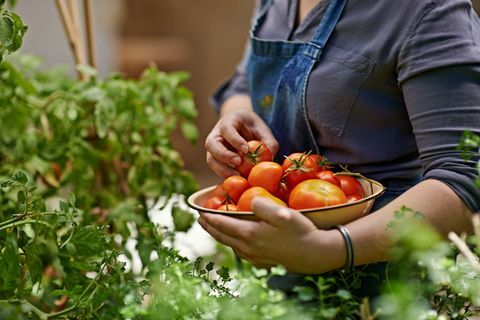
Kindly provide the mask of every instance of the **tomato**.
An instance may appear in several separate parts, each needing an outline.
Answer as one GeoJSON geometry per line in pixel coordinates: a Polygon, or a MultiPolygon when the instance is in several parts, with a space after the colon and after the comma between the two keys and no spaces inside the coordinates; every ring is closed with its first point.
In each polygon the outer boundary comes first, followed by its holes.
{"type": "Polygon", "coordinates": [[[282,205],[283,206],[287,206],[282,200],[276,197],[271,194],[265,189],[261,187],[251,187],[243,193],[238,202],[237,209],[237,211],[252,211],[252,205],[251,203],[254,197],[264,197],[272,200],[278,204],[282,205]]]}
{"type": "Polygon", "coordinates": [[[328,170],[332,168],[332,163],[328,162],[326,157],[321,155],[315,154],[311,154],[307,156],[314,161],[316,165],[317,171],[328,170]]]}
{"type": "Polygon", "coordinates": [[[336,175],[336,178],[340,181],[341,187],[341,188],[345,194],[346,195],[359,195],[363,197],[365,196],[365,192],[362,186],[359,181],[355,178],[351,176],[345,175],[336,175]]]}
{"type": "Polygon", "coordinates": [[[242,193],[250,187],[249,182],[244,177],[240,176],[234,176],[236,175],[228,177],[224,180],[223,185],[223,189],[225,193],[226,193],[233,203],[237,203],[242,193]]]}
{"type": "Polygon", "coordinates": [[[349,203],[357,201],[362,199],[363,197],[359,195],[348,195],[347,198],[347,202],[349,203]]]}
{"type": "Polygon", "coordinates": [[[347,198],[340,188],[329,182],[318,179],[311,179],[299,183],[291,192],[289,198],[289,207],[296,209],[305,209],[322,207],[347,203],[347,198]]]}
{"type": "Polygon", "coordinates": [[[237,211],[237,206],[234,204],[225,204],[221,205],[221,206],[217,208],[217,210],[226,211],[237,211]]]}
{"type": "Polygon", "coordinates": [[[288,186],[292,189],[299,183],[306,180],[315,178],[316,170],[317,165],[314,160],[304,153],[292,153],[285,159],[282,165],[285,174],[284,175],[285,180],[288,186]]]}
{"type": "Polygon", "coordinates": [[[223,183],[218,184],[210,193],[210,196],[221,195],[225,195],[225,191],[223,187],[223,183]]]}
{"type": "Polygon", "coordinates": [[[222,195],[214,195],[207,199],[203,206],[204,207],[210,209],[214,209],[215,211],[219,207],[227,202],[227,200],[226,196],[222,195]]]}
{"type": "Polygon", "coordinates": [[[253,166],[260,162],[265,161],[273,161],[273,156],[270,149],[263,142],[256,140],[249,140],[248,143],[249,150],[247,154],[239,154],[241,158],[241,162],[240,165],[236,166],[236,170],[244,177],[247,178],[253,166]]]}
{"type": "Polygon", "coordinates": [[[289,193],[290,195],[290,189],[287,184],[283,181],[282,181],[279,183],[279,187],[277,191],[273,195],[285,202],[288,203],[289,193]]]}
{"type": "Polygon", "coordinates": [[[341,187],[340,182],[336,177],[334,172],[329,170],[321,170],[316,173],[316,178],[327,181],[339,187],[341,187]]]}
{"type": "Polygon", "coordinates": [[[252,186],[261,187],[265,189],[270,193],[274,193],[278,191],[280,181],[283,175],[283,171],[282,167],[277,163],[270,161],[265,161],[257,164],[253,167],[248,177],[248,183],[252,186]]]}

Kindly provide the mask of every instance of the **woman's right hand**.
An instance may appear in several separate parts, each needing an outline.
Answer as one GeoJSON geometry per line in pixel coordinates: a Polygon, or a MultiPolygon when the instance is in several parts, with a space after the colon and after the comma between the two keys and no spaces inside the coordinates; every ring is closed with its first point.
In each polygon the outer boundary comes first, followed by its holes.
{"type": "Polygon", "coordinates": [[[222,108],[222,115],[205,140],[206,160],[208,165],[215,173],[224,178],[234,175],[239,174],[234,168],[242,162],[239,153],[248,153],[248,148],[247,141],[252,140],[259,140],[266,144],[274,156],[278,150],[278,144],[271,131],[264,121],[254,112],[251,106],[250,98],[246,96],[236,96],[229,99],[222,108]]]}

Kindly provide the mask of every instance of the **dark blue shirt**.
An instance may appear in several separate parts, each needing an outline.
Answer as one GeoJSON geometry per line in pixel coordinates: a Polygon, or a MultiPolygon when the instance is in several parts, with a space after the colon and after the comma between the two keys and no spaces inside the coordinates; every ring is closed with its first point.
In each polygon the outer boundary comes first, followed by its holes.
{"type": "MultiPolygon", "coordinates": [[[[480,20],[473,10],[469,0],[349,0],[343,14],[318,63],[310,76],[306,90],[306,104],[309,120],[322,153],[332,162],[347,165],[349,170],[362,173],[374,179],[385,181],[395,179],[408,181],[419,175],[426,179],[438,179],[450,186],[473,211],[480,211],[480,193],[474,182],[477,172],[478,153],[469,160],[463,159],[456,147],[460,142],[462,133],[467,130],[480,134],[480,20]]],[[[314,33],[329,1],[322,0],[297,27],[295,22],[298,0],[277,0],[269,10],[266,21],[260,31],[260,37],[273,40],[308,41],[314,33]]],[[[217,110],[230,95],[249,93],[243,61],[231,79],[216,93],[213,100],[217,110]]]]}

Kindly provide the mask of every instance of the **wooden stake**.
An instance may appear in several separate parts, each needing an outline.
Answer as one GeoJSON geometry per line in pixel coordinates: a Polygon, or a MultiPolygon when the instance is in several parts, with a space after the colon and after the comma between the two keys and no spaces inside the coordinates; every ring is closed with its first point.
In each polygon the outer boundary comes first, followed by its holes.
{"type": "MultiPolygon", "coordinates": [[[[82,63],[82,55],[75,36],[74,27],[70,15],[67,10],[65,3],[61,0],[56,0],[57,9],[59,11],[63,27],[66,33],[69,44],[74,56],[75,65],[82,63]]],[[[79,78],[83,80],[84,78],[83,73],[77,72],[79,78]]]]}
{"type": "Polygon", "coordinates": [[[74,35],[74,38],[80,52],[80,58],[81,64],[85,64],[86,63],[86,59],[84,50],[83,39],[82,35],[79,15],[78,6],[77,0],[67,0],[67,3],[72,23],[74,35]]]}
{"type": "Polygon", "coordinates": [[[88,56],[88,62],[92,67],[96,68],[97,64],[95,56],[95,42],[93,30],[93,11],[92,4],[91,0],[84,0],[84,5],[85,23],[87,40],[88,56]]]}

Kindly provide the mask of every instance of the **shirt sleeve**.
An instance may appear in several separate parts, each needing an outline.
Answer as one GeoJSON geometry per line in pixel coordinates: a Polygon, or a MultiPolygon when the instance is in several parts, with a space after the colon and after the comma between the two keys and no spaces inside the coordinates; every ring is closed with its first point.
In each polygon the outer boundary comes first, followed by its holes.
{"type": "Polygon", "coordinates": [[[478,175],[477,166],[479,159],[478,151],[472,153],[470,159],[465,159],[457,148],[465,131],[469,131],[480,135],[480,23],[478,17],[472,10],[469,1],[446,0],[440,1],[429,9],[405,43],[399,56],[398,69],[399,85],[401,86],[424,170],[424,178],[437,179],[447,184],[466,204],[474,212],[480,211],[480,192],[474,181],[478,175]]]}
{"type": "MultiPolygon", "coordinates": [[[[232,76],[223,82],[219,87],[213,94],[210,99],[210,103],[217,112],[219,112],[221,107],[226,100],[230,97],[237,94],[248,94],[248,86],[246,68],[247,61],[249,53],[249,43],[247,43],[244,52],[242,59],[236,68],[232,76]]],[[[261,6],[261,0],[256,0],[253,15],[254,18],[259,11],[261,6]]]]}

